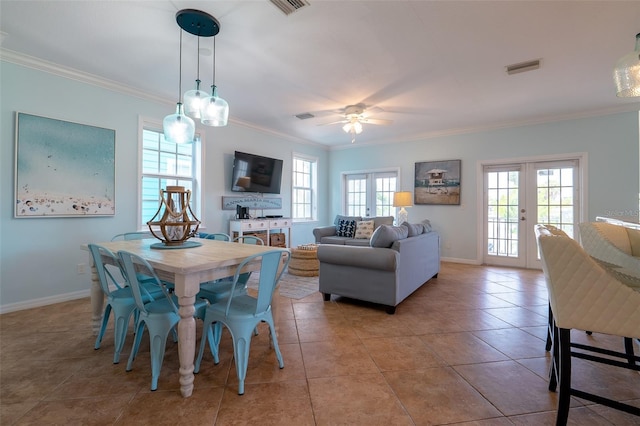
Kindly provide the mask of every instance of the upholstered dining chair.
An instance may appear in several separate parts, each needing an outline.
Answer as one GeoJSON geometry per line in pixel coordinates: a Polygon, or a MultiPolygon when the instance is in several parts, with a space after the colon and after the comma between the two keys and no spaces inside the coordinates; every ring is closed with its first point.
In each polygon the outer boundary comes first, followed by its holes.
{"type": "MultiPolygon", "coordinates": [[[[124,276],[119,259],[115,254],[106,248],[95,244],[88,245],[94,263],[101,289],[105,296],[105,306],[101,326],[94,346],[96,350],[100,348],[111,313],[113,311],[114,323],[114,353],[113,364],[119,363],[120,354],[123,348],[132,313],[137,320],[136,304],[130,287],[124,276]]],[[[151,300],[151,295],[157,296],[161,294],[160,289],[147,288],[143,300],[147,301],[151,300]]]]}
{"type": "Polygon", "coordinates": [[[206,310],[204,321],[203,335],[193,373],[199,372],[205,347],[209,338],[209,346],[214,358],[214,363],[219,363],[218,349],[221,337],[223,324],[228,328],[232,337],[234,349],[234,356],[238,380],[238,394],[244,394],[244,385],[246,374],[251,340],[255,329],[260,322],[266,322],[269,326],[271,339],[280,368],[284,368],[284,362],[279,347],[271,307],[272,299],[276,286],[288,264],[290,257],[287,252],[280,250],[273,250],[257,254],[247,257],[238,267],[233,279],[234,286],[227,299],[210,305],[206,310]],[[240,278],[242,270],[248,263],[261,260],[258,294],[254,297],[244,293],[237,293],[235,284],[240,278]],[[210,331],[213,327],[213,341],[210,331]],[[284,262],[281,260],[285,256],[284,262]]]}
{"type": "MultiPolygon", "coordinates": [[[[125,274],[128,279],[139,315],[136,325],[136,331],[133,346],[128,360],[126,371],[131,371],[136,356],[141,342],[145,327],[148,329],[150,342],[152,379],[151,384],[151,391],[156,390],[165,352],[166,341],[169,333],[176,332],[176,326],[180,320],[177,297],[168,292],[164,284],[158,277],[153,268],[146,260],[135,254],[124,251],[119,251],[118,256],[122,264],[125,274]],[[153,278],[155,285],[161,290],[162,294],[156,297],[150,296],[138,280],[136,271],[141,268],[144,274],[153,278]]],[[[197,298],[195,302],[195,317],[203,319],[206,308],[209,304],[207,300],[197,298]]]]}
{"type": "Polygon", "coordinates": [[[553,352],[550,376],[549,390],[555,391],[559,383],[559,399],[556,425],[565,425],[568,418],[570,399],[571,395],[639,416],[640,408],[598,395],[573,388],[571,381],[571,358],[579,358],[631,370],[640,371],[639,357],[616,351],[607,350],[588,345],[571,342],[571,329],[585,330],[630,338],[640,338],[640,292],[636,292],[597,262],[574,240],[565,235],[556,234],[547,225],[536,225],[535,230],[553,318],[553,352]]]}

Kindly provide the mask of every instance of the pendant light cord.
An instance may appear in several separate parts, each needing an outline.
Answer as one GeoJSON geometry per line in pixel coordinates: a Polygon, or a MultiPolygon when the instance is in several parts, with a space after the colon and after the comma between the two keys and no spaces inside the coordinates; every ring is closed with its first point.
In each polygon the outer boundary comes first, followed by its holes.
{"type": "Polygon", "coordinates": [[[178,102],[181,103],[182,97],[181,81],[182,79],[182,28],[180,31],[180,37],[179,58],[179,93],[178,102]]]}
{"type": "Polygon", "coordinates": [[[197,85],[197,89],[199,89],[200,80],[199,75],[199,71],[200,67],[199,66],[200,46],[200,36],[198,33],[197,40],[197,77],[196,81],[197,85]]]}
{"type": "Polygon", "coordinates": [[[216,39],[214,35],[213,39],[214,43],[213,50],[213,70],[212,83],[215,87],[216,68],[216,39]]]}

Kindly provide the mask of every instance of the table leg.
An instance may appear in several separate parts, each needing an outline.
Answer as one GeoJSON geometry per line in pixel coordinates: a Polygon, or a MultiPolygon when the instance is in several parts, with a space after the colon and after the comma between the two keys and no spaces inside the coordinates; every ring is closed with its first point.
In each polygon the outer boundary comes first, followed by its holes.
{"type": "Polygon", "coordinates": [[[90,293],[92,313],[92,327],[93,335],[98,335],[101,326],[103,311],[104,299],[104,295],[100,285],[96,268],[92,258],[91,260],[91,286],[90,293]]]}
{"type": "Polygon", "coordinates": [[[192,395],[193,390],[194,374],[193,375],[196,343],[196,326],[194,316],[195,311],[194,307],[195,299],[195,295],[200,284],[196,282],[189,286],[186,278],[176,276],[175,290],[178,297],[180,320],[178,324],[178,344],[180,367],[179,371],[180,377],[181,393],[183,397],[188,397],[192,395]],[[196,289],[194,293],[193,287],[196,289]]]}

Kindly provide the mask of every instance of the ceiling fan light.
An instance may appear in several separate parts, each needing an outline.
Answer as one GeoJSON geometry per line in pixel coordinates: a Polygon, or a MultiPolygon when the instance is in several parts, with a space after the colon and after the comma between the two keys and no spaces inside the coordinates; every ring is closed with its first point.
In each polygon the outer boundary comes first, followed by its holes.
{"type": "Polygon", "coordinates": [[[636,43],[634,51],[622,57],[616,64],[613,72],[614,80],[616,87],[616,93],[618,97],[640,97],[640,32],[636,36],[636,43]]]}
{"type": "Polygon", "coordinates": [[[360,134],[363,130],[362,124],[358,121],[347,122],[343,127],[343,131],[346,133],[351,133],[360,134]]]}

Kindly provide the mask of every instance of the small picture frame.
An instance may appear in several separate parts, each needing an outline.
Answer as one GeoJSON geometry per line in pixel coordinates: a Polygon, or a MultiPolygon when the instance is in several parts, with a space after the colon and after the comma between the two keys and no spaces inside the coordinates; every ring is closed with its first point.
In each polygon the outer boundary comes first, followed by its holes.
{"type": "Polygon", "coordinates": [[[414,196],[414,203],[417,205],[460,205],[461,183],[461,160],[448,160],[444,161],[435,161],[419,162],[415,163],[414,196]]]}

